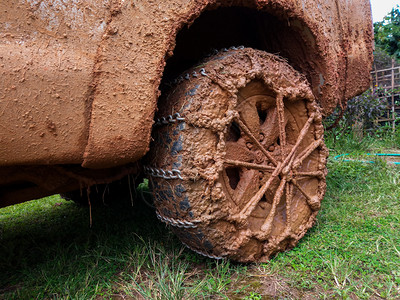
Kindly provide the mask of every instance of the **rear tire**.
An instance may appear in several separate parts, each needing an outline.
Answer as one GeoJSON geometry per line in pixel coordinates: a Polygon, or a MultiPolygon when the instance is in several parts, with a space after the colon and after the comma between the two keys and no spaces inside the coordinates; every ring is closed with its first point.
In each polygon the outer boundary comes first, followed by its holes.
{"type": "Polygon", "coordinates": [[[149,157],[149,165],[146,169],[153,187],[158,218],[171,225],[173,230],[184,244],[195,251],[212,258],[226,257],[241,262],[266,261],[274,254],[294,247],[307,231],[313,225],[326,189],[326,159],[328,153],[323,141],[322,117],[306,79],[279,57],[260,51],[246,48],[221,53],[211,58],[200,66],[187,71],[183,78],[164,101],[160,101],[158,114],[160,118],[154,129],[154,140],[149,157]]]}

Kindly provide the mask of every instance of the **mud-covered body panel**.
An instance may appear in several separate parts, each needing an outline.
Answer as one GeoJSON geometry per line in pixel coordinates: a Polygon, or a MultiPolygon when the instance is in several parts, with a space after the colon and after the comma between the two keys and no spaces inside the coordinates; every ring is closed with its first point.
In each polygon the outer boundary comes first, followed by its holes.
{"type": "Polygon", "coordinates": [[[31,164],[76,163],[81,162],[86,142],[91,109],[90,100],[90,91],[93,74],[93,66],[98,46],[102,36],[108,11],[105,6],[89,0],[86,10],[74,3],[63,5],[57,0],[50,6],[50,1],[2,1],[0,5],[0,107],[1,114],[0,123],[0,165],[31,164]]]}
{"type": "MultiPolygon", "coordinates": [[[[338,104],[363,91],[369,85],[369,73],[372,54],[372,28],[370,20],[370,1],[287,1],[211,1],[137,2],[133,4],[128,1],[123,2],[109,23],[111,35],[103,41],[102,52],[102,59],[93,106],[89,140],[86,150],[83,165],[87,167],[97,167],[107,163],[113,165],[139,159],[147,149],[152,121],[158,95],[158,90],[166,60],[173,53],[176,35],[181,28],[194,22],[204,11],[223,6],[243,6],[265,11],[291,24],[301,35],[305,45],[301,50],[310,52],[297,54],[297,67],[307,74],[313,86],[313,90],[325,113],[329,114],[338,104]],[[348,66],[355,68],[350,71],[348,66]]],[[[284,57],[292,51],[283,44],[281,53],[284,57]]]]}
{"type": "Polygon", "coordinates": [[[293,31],[292,35],[285,36],[278,27],[265,29],[271,24],[267,22],[259,28],[271,31],[265,34],[265,39],[273,37],[272,49],[305,75],[310,82],[315,96],[326,116],[339,104],[368,88],[372,53],[372,31],[370,5],[368,0],[252,0],[236,0],[222,1],[212,0],[136,1],[94,0],[86,1],[30,0],[20,1],[14,0],[0,3],[0,166],[72,164],[92,169],[101,169],[118,166],[137,161],[148,151],[151,130],[159,93],[159,88],[168,59],[173,56],[178,33],[192,24],[206,12],[227,7],[247,8],[254,12],[263,11],[285,25],[286,31],[293,31]]]}

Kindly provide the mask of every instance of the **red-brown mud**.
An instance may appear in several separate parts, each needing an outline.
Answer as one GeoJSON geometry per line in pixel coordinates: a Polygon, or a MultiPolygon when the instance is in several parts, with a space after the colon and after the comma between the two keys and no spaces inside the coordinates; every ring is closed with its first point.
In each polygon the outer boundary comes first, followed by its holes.
{"type": "MultiPolygon", "coordinates": [[[[322,113],[328,115],[339,103],[343,107],[347,99],[361,92],[368,87],[372,50],[372,31],[369,2],[365,0],[290,1],[284,0],[237,0],[223,1],[211,0],[137,1],[97,0],[64,2],[51,0],[13,0],[0,2],[0,167],[38,165],[73,164],[92,169],[101,169],[119,166],[137,161],[148,151],[154,114],[156,110],[160,83],[169,58],[174,57],[177,70],[183,63],[180,56],[174,53],[186,40],[176,41],[178,33],[192,25],[208,12],[219,11],[223,17],[227,7],[247,8],[249,15],[265,12],[265,19],[254,18],[260,21],[254,43],[284,57],[308,78],[316,101],[321,105],[322,113]]],[[[200,41],[204,50],[213,48],[220,36],[213,36],[214,31],[224,36],[229,33],[216,31],[211,28],[203,28],[211,37],[200,41]]],[[[229,42],[236,46],[239,42],[233,38],[229,42]]],[[[0,177],[0,185],[5,181],[0,177]]]]}

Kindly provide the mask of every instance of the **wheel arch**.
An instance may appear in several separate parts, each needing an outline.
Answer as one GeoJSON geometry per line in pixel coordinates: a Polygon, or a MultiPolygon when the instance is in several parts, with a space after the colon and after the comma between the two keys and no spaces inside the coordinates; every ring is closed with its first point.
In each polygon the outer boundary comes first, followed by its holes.
{"type": "Polygon", "coordinates": [[[151,127],[159,96],[169,81],[203,57],[207,51],[215,48],[244,45],[277,54],[287,59],[290,64],[305,75],[311,84],[313,92],[325,115],[330,114],[338,104],[343,104],[347,99],[360,93],[369,86],[369,71],[372,57],[370,9],[368,0],[328,0],[324,1],[314,0],[203,0],[199,1],[175,0],[170,2],[153,3],[121,1],[121,5],[112,13],[98,52],[99,59],[95,69],[88,141],[84,152],[82,166],[89,168],[101,168],[121,165],[139,160],[149,149],[151,127]],[[246,34],[261,29],[261,33],[246,41],[246,34]],[[241,38],[235,37],[234,25],[243,31],[241,38]]]}
{"type": "Polygon", "coordinates": [[[347,62],[345,53],[337,54],[342,50],[343,36],[338,25],[331,20],[337,19],[338,9],[332,0],[330,5],[311,10],[310,4],[299,4],[294,1],[270,1],[248,0],[246,1],[211,1],[195,14],[187,17],[177,26],[177,30],[170,43],[170,48],[166,53],[166,63],[160,87],[161,91],[168,88],[169,83],[175,79],[185,70],[200,62],[204,57],[224,48],[241,45],[276,54],[284,58],[296,69],[306,76],[312,87],[313,92],[325,115],[330,114],[333,110],[345,97],[346,66],[347,62]],[[329,25],[321,21],[321,17],[325,14],[331,21],[329,25]]]}

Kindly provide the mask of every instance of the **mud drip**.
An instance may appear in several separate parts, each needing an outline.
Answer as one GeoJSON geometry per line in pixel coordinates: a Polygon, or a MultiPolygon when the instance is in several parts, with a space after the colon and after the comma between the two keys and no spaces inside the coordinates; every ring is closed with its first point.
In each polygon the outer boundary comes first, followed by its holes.
{"type": "Polygon", "coordinates": [[[306,79],[278,57],[257,50],[236,48],[223,50],[201,65],[190,70],[185,74],[201,74],[200,67],[207,76],[196,76],[180,81],[160,107],[160,115],[168,115],[156,122],[166,126],[157,126],[155,131],[155,143],[152,147],[150,165],[147,169],[154,178],[155,203],[161,220],[174,226],[173,230],[188,248],[209,257],[228,257],[241,262],[264,261],[277,252],[292,248],[313,224],[326,188],[325,182],[327,149],[324,145],[321,113],[306,79]],[[169,122],[171,111],[178,113],[183,122],[169,122]],[[181,177],[172,179],[166,170],[179,170],[181,177]],[[179,222],[192,222],[196,220],[195,228],[179,222]]]}

